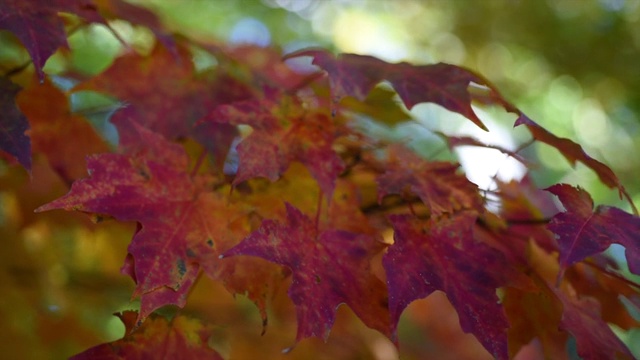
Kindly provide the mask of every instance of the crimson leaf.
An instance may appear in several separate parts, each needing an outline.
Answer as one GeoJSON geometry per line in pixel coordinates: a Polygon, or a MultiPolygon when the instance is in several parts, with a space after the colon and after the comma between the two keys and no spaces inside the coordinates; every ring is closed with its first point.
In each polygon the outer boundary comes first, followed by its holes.
{"type": "Polygon", "coordinates": [[[378,201],[388,194],[401,194],[407,189],[420,197],[424,204],[428,206],[432,214],[437,215],[444,213],[451,213],[464,209],[473,209],[481,211],[483,203],[478,193],[477,186],[469,181],[465,176],[457,173],[459,165],[447,162],[432,162],[421,158],[411,151],[401,146],[394,146],[389,149],[389,157],[385,173],[377,177],[378,188],[378,201]]]}
{"type": "Polygon", "coordinates": [[[621,196],[624,195],[629,201],[636,214],[637,212],[634,205],[625,189],[622,185],[617,177],[609,167],[588,155],[579,144],[565,138],[560,138],[550,132],[517,110],[511,110],[520,114],[513,126],[525,125],[536,140],[556,148],[573,166],[578,160],[594,171],[598,176],[601,182],[611,188],[618,188],[621,196]]]}
{"type": "Polygon", "coordinates": [[[394,243],[383,257],[383,263],[387,276],[392,329],[395,333],[397,324],[403,310],[414,300],[426,297],[437,290],[443,291],[458,313],[462,330],[468,333],[473,333],[487,350],[495,357],[501,359],[508,359],[506,331],[509,325],[503,309],[496,294],[496,289],[504,284],[501,267],[505,262],[504,255],[483,243],[479,243],[474,240],[473,229],[476,219],[475,212],[460,212],[450,218],[438,220],[420,220],[408,215],[391,215],[389,218],[394,229],[394,243]]]}
{"type": "Polygon", "coordinates": [[[607,323],[602,320],[600,310],[601,306],[595,299],[587,297],[579,299],[570,296],[557,290],[553,290],[563,304],[563,313],[560,325],[560,328],[572,334],[576,339],[578,354],[583,360],[615,359],[619,355],[623,355],[627,358],[633,358],[632,354],[623,342],[616,336],[607,323]]]}
{"type": "Polygon", "coordinates": [[[116,122],[120,119],[131,118],[148,129],[161,134],[168,139],[175,139],[189,136],[198,141],[212,153],[221,164],[225,157],[233,138],[237,133],[235,127],[225,124],[203,123],[195,126],[196,121],[222,103],[245,99],[249,96],[246,86],[221,73],[205,74],[197,73],[189,52],[183,47],[178,48],[177,55],[158,43],[149,55],[145,56],[135,53],[128,53],[116,59],[113,64],[102,73],[76,86],[73,91],[91,90],[109,94],[125,102],[127,106],[117,111],[112,118],[116,122]],[[137,81],[127,81],[133,77],[137,81]],[[121,86],[126,81],[128,86],[121,86]]]}
{"type": "Polygon", "coordinates": [[[208,345],[213,332],[211,326],[204,325],[197,320],[178,315],[169,321],[161,316],[152,316],[139,327],[136,322],[137,314],[131,310],[115,314],[125,325],[125,336],[121,339],[108,343],[98,345],[72,357],[71,360],[112,359],[148,359],[157,358],[161,354],[163,358],[177,358],[200,359],[222,360],[221,356],[208,345]]]}
{"type": "Polygon", "coordinates": [[[0,8],[0,29],[5,29],[10,31],[18,37],[29,53],[39,77],[42,81],[45,76],[42,69],[48,58],[60,47],[68,47],[67,38],[62,21],[58,14],[60,12],[66,12],[75,14],[89,21],[106,23],[97,11],[96,7],[91,0],[5,0],[0,8]]]}
{"type": "Polygon", "coordinates": [[[298,99],[286,96],[278,91],[267,89],[265,98],[258,100],[246,100],[220,106],[214,111],[201,120],[202,124],[214,124],[251,125],[254,131],[238,145],[239,164],[234,185],[255,177],[265,177],[272,181],[277,180],[293,160],[298,160],[306,166],[317,181],[327,198],[331,198],[337,177],[344,168],[344,164],[332,147],[337,132],[331,118],[320,112],[309,112],[304,110],[298,99]]]}
{"type": "Polygon", "coordinates": [[[594,205],[592,199],[585,190],[565,184],[557,184],[546,189],[557,196],[565,207],[566,211],[555,215],[549,224],[548,229],[557,235],[557,239],[560,251],[560,263],[561,269],[558,280],[562,275],[565,268],[586,258],[606,250],[613,242],[622,245],[626,248],[625,252],[630,271],[640,275],[640,218],[625,212],[615,207],[601,205],[593,209],[594,205]]]}
{"type": "Polygon", "coordinates": [[[373,57],[353,54],[341,54],[336,57],[330,52],[319,49],[306,49],[289,54],[286,58],[309,56],[313,57],[313,64],[318,66],[328,73],[334,101],[337,102],[345,96],[352,96],[363,102],[375,85],[385,80],[389,81],[403,101],[406,107],[410,109],[418,103],[429,102],[438,104],[449,110],[463,115],[484,130],[488,130],[472,109],[471,105],[472,97],[467,88],[472,83],[489,86],[482,77],[467,69],[458,66],[442,63],[430,65],[416,66],[404,62],[393,64],[373,57]]]}
{"type": "Polygon", "coordinates": [[[311,336],[327,338],[335,319],[336,308],[342,303],[346,303],[366,325],[389,336],[389,314],[387,308],[386,290],[384,284],[370,272],[369,262],[372,254],[380,248],[371,237],[366,235],[331,229],[318,233],[315,222],[286,202],[287,223],[283,224],[272,220],[264,220],[260,228],[245,238],[241,243],[222,254],[224,258],[239,255],[248,255],[260,257],[272,262],[289,267],[293,273],[293,280],[288,293],[296,307],[298,326],[296,342],[311,336]]]}

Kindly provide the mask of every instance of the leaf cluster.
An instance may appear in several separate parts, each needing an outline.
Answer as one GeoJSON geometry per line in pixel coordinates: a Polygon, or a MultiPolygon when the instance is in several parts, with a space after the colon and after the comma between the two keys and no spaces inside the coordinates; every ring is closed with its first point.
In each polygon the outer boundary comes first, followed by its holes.
{"type": "Polygon", "coordinates": [[[595,207],[587,191],[562,183],[540,190],[527,178],[506,182],[495,180],[493,189],[481,189],[464,175],[458,163],[427,158],[404,145],[369,136],[356,125],[362,118],[384,125],[413,121],[408,110],[421,103],[433,103],[487,130],[476,108],[496,106],[515,115],[514,127],[526,127],[532,139],[513,151],[469,137],[437,132],[447,148],[470,146],[497,149],[528,166],[523,149],[534,142],[549,144],[573,164],[580,162],[595,172],[603,184],[630,198],[615,174],[571,140],[554,135],[510,103],[489,80],[471,70],[450,64],[418,65],[386,62],[371,56],[332,53],[322,49],[305,49],[283,56],[280,49],[232,45],[169,33],[150,10],[119,0],[48,1],[6,1],[0,8],[0,28],[11,32],[31,56],[31,63],[10,69],[0,77],[1,152],[11,171],[32,171],[35,160],[45,162],[70,189],[66,195],[37,206],[36,213],[57,209],[87,213],[95,221],[135,222],[136,226],[120,271],[136,283],[132,296],[140,300],[140,311],[119,314],[127,329],[124,339],[90,349],[74,358],[141,356],[157,351],[203,358],[221,358],[210,345],[212,328],[179,315],[169,321],[153,313],[166,304],[184,308],[199,277],[205,276],[223,285],[229,293],[245,295],[257,306],[266,332],[270,304],[284,286],[294,307],[297,330],[288,352],[308,337],[327,339],[335,325],[339,306],[345,304],[362,323],[397,345],[404,343],[398,328],[401,316],[413,301],[443,294],[457,314],[462,331],[472,334],[491,357],[506,360],[526,351],[545,358],[566,358],[569,340],[574,339],[578,355],[586,359],[633,358],[632,352],[611,330],[610,323],[626,331],[639,325],[628,309],[640,307],[639,286],[625,278],[605,251],[613,243],[624,246],[630,272],[640,276],[640,218],[623,210],[603,205],[595,207]],[[127,46],[106,70],[92,77],[68,72],[54,78],[42,70],[47,59],[58,49],[67,47],[66,39],[71,29],[97,23],[107,28],[114,19],[149,28],[157,40],[147,54],[127,46]],[[90,91],[113,98],[109,121],[117,130],[118,143],[115,149],[81,112],[73,111],[70,99],[90,91]],[[194,66],[194,53],[206,53],[217,65],[203,70],[194,66]],[[58,86],[62,79],[75,82],[68,90],[58,86]]]}

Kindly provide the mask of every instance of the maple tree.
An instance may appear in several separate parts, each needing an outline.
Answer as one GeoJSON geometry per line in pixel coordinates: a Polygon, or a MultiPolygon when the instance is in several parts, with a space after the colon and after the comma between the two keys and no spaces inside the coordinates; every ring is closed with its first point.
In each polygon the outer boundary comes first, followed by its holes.
{"type": "MultiPolygon", "coordinates": [[[[0,4],[0,28],[15,35],[14,42],[25,48],[32,60],[0,75],[0,154],[10,173],[1,182],[21,197],[37,188],[43,189],[21,204],[23,220],[2,230],[7,243],[23,228],[42,223],[53,229],[64,224],[94,229],[136,223],[120,271],[136,283],[131,297],[140,301],[139,309],[118,314],[126,328],[122,340],[98,344],[73,358],[141,358],[158,353],[199,358],[246,357],[284,349],[291,356],[327,346],[341,359],[367,355],[373,343],[382,341],[406,356],[424,357],[430,350],[404,349],[401,317],[421,317],[409,304],[427,297],[429,305],[455,314],[456,339],[471,333],[475,357],[511,358],[528,355],[551,358],[568,358],[572,341],[579,356],[586,359],[633,358],[632,353],[610,328],[612,324],[625,331],[640,326],[633,314],[640,306],[640,286],[626,278],[605,250],[614,243],[624,246],[629,272],[640,276],[640,219],[628,193],[610,168],[587,154],[579,144],[551,133],[512,104],[482,74],[451,64],[416,65],[386,62],[371,56],[333,53],[322,49],[305,49],[283,55],[279,49],[232,45],[169,33],[152,11],[120,0],[71,1],[9,0],[0,4]],[[462,116],[483,130],[487,129],[474,107],[495,106],[515,115],[514,127],[525,125],[532,140],[552,146],[573,164],[581,162],[630,204],[633,214],[614,207],[594,204],[586,190],[563,183],[539,190],[528,177],[507,182],[494,180],[495,188],[481,189],[464,175],[458,163],[429,158],[404,145],[372,137],[354,124],[361,118],[384,125],[412,121],[408,110],[420,103],[433,103],[462,116]],[[42,68],[56,50],[68,55],[67,33],[91,23],[109,27],[114,18],[150,29],[158,41],[146,52],[126,45],[108,68],[93,77],[68,71],[53,77],[42,68]],[[221,325],[188,316],[189,303],[206,277],[221,286],[207,296],[222,297],[221,292],[245,296],[257,306],[261,323],[257,327],[237,319],[221,325]],[[115,147],[72,105],[74,96],[90,91],[108,96],[115,110],[108,118],[117,130],[118,142],[115,147]],[[216,60],[216,66],[198,70],[193,61],[195,51],[204,52],[216,60]],[[168,304],[186,311],[168,319],[160,315],[168,304]],[[85,213],[96,225],[51,209],[85,213]],[[335,332],[355,346],[347,346],[329,335],[335,332]],[[303,58],[312,62],[303,68],[289,65],[303,58]],[[264,334],[264,339],[241,341],[251,333],[264,334]],[[288,344],[278,349],[269,345],[268,336],[276,336],[275,344],[288,344]],[[68,89],[58,85],[63,78],[75,83],[68,89]],[[285,324],[295,324],[295,335],[289,332],[285,324]],[[214,327],[229,326],[227,335],[214,327]],[[312,343],[315,336],[329,343],[312,343]],[[284,288],[290,300],[281,299],[284,288]]],[[[474,138],[436,132],[450,148],[469,146],[493,148],[527,165],[522,149],[504,149],[474,138]]],[[[213,314],[227,311],[210,302],[213,314]]]]}

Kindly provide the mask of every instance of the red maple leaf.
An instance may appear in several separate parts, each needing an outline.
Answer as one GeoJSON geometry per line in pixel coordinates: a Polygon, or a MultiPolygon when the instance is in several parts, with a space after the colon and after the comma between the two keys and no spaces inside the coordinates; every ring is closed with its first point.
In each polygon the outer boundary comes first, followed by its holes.
{"type": "Polygon", "coordinates": [[[296,306],[298,326],[296,341],[312,336],[327,338],[335,319],[336,308],[342,303],[346,303],[367,326],[390,336],[385,284],[370,272],[369,260],[382,247],[368,235],[330,229],[319,232],[316,223],[286,202],[287,223],[283,224],[273,220],[264,220],[260,228],[245,238],[241,243],[222,254],[224,258],[239,255],[248,255],[260,257],[272,262],[289,267],[292,271],[293,280],[288,294],[296,306]]]}
{"type": "Polygon", "coordinates": [[[33,152],[44,155],[53,169],[69,184],[74,180],[83,177],[86,173],[85,157],[90,154],[99,153],[108,151],[108,146],[96,132],[87,119],[72,113],[67,96],[47,79],[39,83],[35,77],[30,85],[19,94],[16,100],[22,111],[28,119],[31,125],[30,135],[33,146],[33,152]]]}
{"type": "Polygon", "coordinates": [[[276,47],[264,47],[248,44],[239,44],[231,47],[227,46],[204,44],[199,44],[204,48],[224,61],[232,61],[237,68],[241,71],[250,73],[250,78],[260,85],[280,88],[292,92],[305,85],[310,79],[308,73],[300,72],[296,71],[283,60],[281,50],[276,47]]]}
{"type": "MultiPolygon", "coordinates": [[[[170,302],[183,307],[188,286],[198,274],[199,267],[195,261],[195,248],[200,241],[204,246],[204,238],[187,240],[187,236],[192,230],[192,220],[196,214],[195,186],[185,170],[188,164],[188,157],[179,145],[167,142],[160,136],[135,125],[136,136],[123,131],[124,123],[117,123],[120,127],[119,133],[123,134],[122,142],[131,155],[117,154],[103,154],[87,157],[87,166],[90,177],[76,181],[67,195],[37,209],[41,211],[59,208],[112,216],[121,221],[138,221],[141,225],[128,249],[135,262],[134,267],[129,260],[122,270],[133,278],[137,285],[133,296],[143,296],[143,304],[147,294],[164,287],[171,288],[182,301],[170,302]],[[127,149],[127,141],[137,138],[135,145],[127,149]]],[[[155,309],[141,308],[141,320],[155,309]]]]}
{"type": "Polygon", "coordinates": [[[0,8],[0,29],[5,29],[10,31],[18,37],[29,53],[33,61],[37,73],[40,79],[44,79],[43,67],[48,58],[60,47],[68,48],[67,37],[62,20],[57,13],[62,12],[75,14],[88,21],[106,24],[105,20],[99,14],[96,7],[91,0],[6,0],[0,8]]]}
{"type": "Polygon", "coordinates": [[[601,306],[601,317],[604,322],[614,324],[625,330],[640,326],[640,321],[634,318],[629,312],[629,303],[633,304],[635,307],[640,308],[640,294],[631,282],[612,271],[602,271],[599,267],[603,268],[609,266],[610,269],[619,269],[614,259],[604,257],[608,254],[604,253],[596,256],[592,261],[604,260],[606,262],[601,266],[594,266],[593,262],[577,264],[567,269],[565,277],[577,294],[579,298],[590,297],[598,301],[601,306]]]}
{"type": "Polygon", "coordinates": [[[4,151],[15,157],[24,168],[29,171],[31,170],[31,142],[29,138],[25,133],[29,128],[29,123],[18,107],[15,100],[16,96],[21,88],[4,77],[0,77],[0,114],[3,114],[0,118],[0,150],[4,151]]]}
{"type": "Polygon", "coordinates": [[[318,182],[321,189],[327,197],[331,198],[337,177],[344,168],[344,164],[332,147],[337,131],[332,119],[323,113],[304,110],[298,99],[287,96],[275,90],[267,90],[265,99],[243,101],[221,106],[202,120],[203,123],[217,123],[237,125],[250,125],[254,131],[238,145],[239,164],[234,185],[255,177],[264,177],[275,182],[286,169],[292,161],[297,160],[304,164],[318,182]]]}
{"type": "Polygon", "coordinates": [[[539,288],[534,291],[528,291],[507,287],[504,292],[503,305],[510,324],[508,331],[510,357],[515,357],[522,348],[533,342],[539,342],[545,359],[567,359],[567,351],[566,346],[569,335],[558,328],[562,314],[562,305],[544,283],[539,288]]]}
{"type": "Polygon", "coordinates": [[[593,298],[585,297],[578,299],[562,292],[558,290],[553,291],[563,304],[563,313],[560,325],[560,328],[572,334],[576,340],[578,351],[578,355],[583,359],[588,360],[611,359],[618,358],[617,356],[622,355],[626,358],[630,359],[634,358],[627,346],[616,336],[607,323],[603,321],[601,317],[600,304],[593,298]]]}
{"type": "Polygon", "coordinates": [[[458,173],[459,164],[444,162],[428,161],[420,157],[408,149],[401,146],[391,146],[389,152],[385,172],[377,178],[378,188],[378,197],[379,203],[387,194],[399,194],[404,195],[407,190],[417,195],[429,208],[432,214],[437,215],[444,213],[451,213],[464,209],[474,209],[482,212],[483,202],[479,195],[477,186],[469,181],[465,176],[458,173]]]}
{"type": "MultiPolygon", "coordinates": [[[[554,235],[547,228],[548,219],[558,212],[558,208],[553,201],[553,195],[537,188],[529,175],[518,181],[514,180],[507,183],[499,181],[496,182],[499,190],[500,204],[500,216],[508,226],[508,233],[507,237],[526,240],[532,239],[540,246],[549,252],[557,250],[557,245],[554,239],[554,235]]],[[[526,251],[527,241],[509,243],[511,248],[519,248],[518,252],[526,251]]]]}
{"type": "Polygon", "coordinates": [[[516,112],[520,115],[514,124],[514,127],[521,125],[525,125],[536,140],[549,145],[555,148],[574,166],[578,160],[595,172],[599,178],[601,182],[611,188],[617,188],[621,196],[625,196],[637,215],[637,211],[633,202],[618,178],[609,167],[588,155],[580,145],[566,138],[560,138],[550,132],[513,107],[512,112],[516,112]]]}
{"type": "Polygon", "coordinates": [[[94,359],[152,359],[157,357],[180,359],[205,359],[222,360],[221,356],[212,348],[208,344],[213,332],[210,326],[204,325],[197,320],[178,315],[169,321],[159,316],[150,317],[140,327],[136,321],[138,314],[132,311],[124,311],[126,312],[114,314],[125,324],[125,334],[123,338],[109,343],[98,345],[72,357],[73,360],[94,359]]]}
{"type": "Polygon", "coordinates": [[[560,251],[560,262],[561,270],[558,276],[559,281],[567,267],[588,257],[604,251],[613,243],[623,245],[626,249],[625,253],[629,269],[634,273],[640,275],[640,218],[613,207],[600,205],[594,209],[593,201],[587,192],[580,188],[575,188],[566,184],[557,184],[546,189],[559,198],[566,210],[554,216],[548,226],[549,230],[557,235],[557,240],[560,251]]]}
{"type": "Polygon", "coordinates": [[[151,53],[145,56],[135,53],[130,53],[117,58],[112,65],[102,73],[76,86],[72,91],[91,90],[113,95],[127,105],[111,116],[114,121],[125,118],[133,119],[145,127],[170,139],[190,137],[198,141],[212,153],[219,164],[223,162],[233,139],[237,134],[236,128],[228,124],[214,123],[202,123],[195,125],[196,121],[223,103],[247,99],[251,94],[249,88],[221,72],[197,74],[190,53],[183,47],[177,48],[177,55],[158,43],[151,53]]]}
{"type": "Polygon", "coordinates": [[[320,49],[304,49],[288,55],[284,59],[306,56],[313,56],[313,64],[318,66],[328,73],[333,97],[336,103],[345,96],[352,96],[363,102],[374,86],[385,80],[390,82],[409,110],[418,103],[430,102],[438,104],[451,111],[461,114],[483,129],[488,130],[471,107],[472,98],[468,88],[471,83],[489,86],[484,78],[467,69],[458,66],[442,63],[419,66],[412,65],[405,62],[393,64],[373,57],[353,54],[341,54],[336,57],[330,52],[320,49]]]}
{"type": "Polygon", "coordinates": [[[426,297],[437,290],[443,291],[458,313],[462,330],[468,333],[473,333],[483,346],[495,357],[501,359],[508,359],[507,346],[507,329],[509,325],[503,309],[496,294],[496,289],[505,284],[504,266],[506,262],[503,254],[484,244],[475,241],[473,232],[476,216],[474,212],[466,211],[441,220],[420,220],[408,215],[393,215],[389,217],[394,230],[394,243],[383,257],[383,263],[387,276],[392,329],[395,333],[399,318],[404,309],[414,300],[426,297]]]}
{"type": "Polygon", "coordinates": [[[256,301],[264,315],[264,301],[259,297],[264,296],[264,284],[272,272],[257,267],[252,282],[245,281],[246,276],[239,278],[232,274],[237,263],[233,261],[221,265],[217,257],[220,252],[236,244],[247,232],[230,227],[229,223],[239,216],[220,194],[206,191],[208,178],[201,176],[190,177],[187,171],[189,158],[183,148],[136,124],[120,120],[116,122],[120,134],[121,148],[127,154],[105,154],[90,156],[87,160],[87,167],[91,177],[74,182],[69,193],[61,198],[41,207],[36,211],[43,211],[59,208],[112,216],[121,221],[137,221],[140,225],[128,249],[129,253],[122,272],[132,277],[137,284],[133,297],[141,297],[140,321],[155,309],[166,304],[184,306],[188,292],[204,263],[206,272],[213,278],[223,280],[232,289],[240,293],[248,292],[252,300],[256,301]],[[244,288],[241,284],[249,284],[250,288],[244,288]],[[225,214],[216,218],[213,214],[225,214]]]}

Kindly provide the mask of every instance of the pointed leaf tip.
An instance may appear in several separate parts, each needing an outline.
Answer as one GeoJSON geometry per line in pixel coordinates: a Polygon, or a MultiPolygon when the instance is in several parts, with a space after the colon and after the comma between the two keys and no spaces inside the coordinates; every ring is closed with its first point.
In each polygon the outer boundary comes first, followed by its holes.
{"type": "Polygon", "coordinates": [[[565,184],[557,184],[546,189],[557,196],[565,208],[564,212],[557,213],[548,225],[548,229],[556,235],[560,253],[561,275],[566,268],[591,256],[605,251],[611,244],[616,243],[625,247],[625,254],[629,268],[634,274],[640,274],[640,244],[638,236],[640,232],[640,217],[625,212],[615,207],[600,205],[594,209],[592,197],[583,189],[565,184]]]}
{"type": "Polygon", "coordinates": [[[289,203],[285,203],[287,218],[285,223],[272,220],[264,220],[259,228],[248,236],[239,244],[229,250],[225,254],[256,256],[275,263],[286,266],[292,270],[293,281],[287,293],[296,306],[298,325],[296,342],[311,336],[326,339],[335,320],[337,306],[345,302],[366,325],[390,337],[389,317],[386,302],[386,289],[383,283],[371,273],[369,262],[378,246],[374,239],[367,235],[332,229],[322,231],[318,234],[315,221],[289,203]],[[363,296],[369,300],[362,302],[363,296]]]}
{"type": "Polygon", "coordinates": [[[453,112],[461,114],[482,129],[488,131],[487,127],[478,117],[471,106],[473,100],[468,88],[472,82],[490,87],[486,80],[470,70],[454,65],[442,63],[418,66],[409,64],[405,62],[397,63],[389,63],[371,56],[352,54],[340,54],[336,56],[331,52],[320,49],[303,49],[287,55],[286,59],[310,55],[313,59],[312,64],[316,65],[328,73],[333,98],[338,101],[346,96],[351,96],[363,102],[370,91],[378,84],[386,80],[391,83],[394,89],[408,109],[420,103],[435,103],[453,112]]]}

